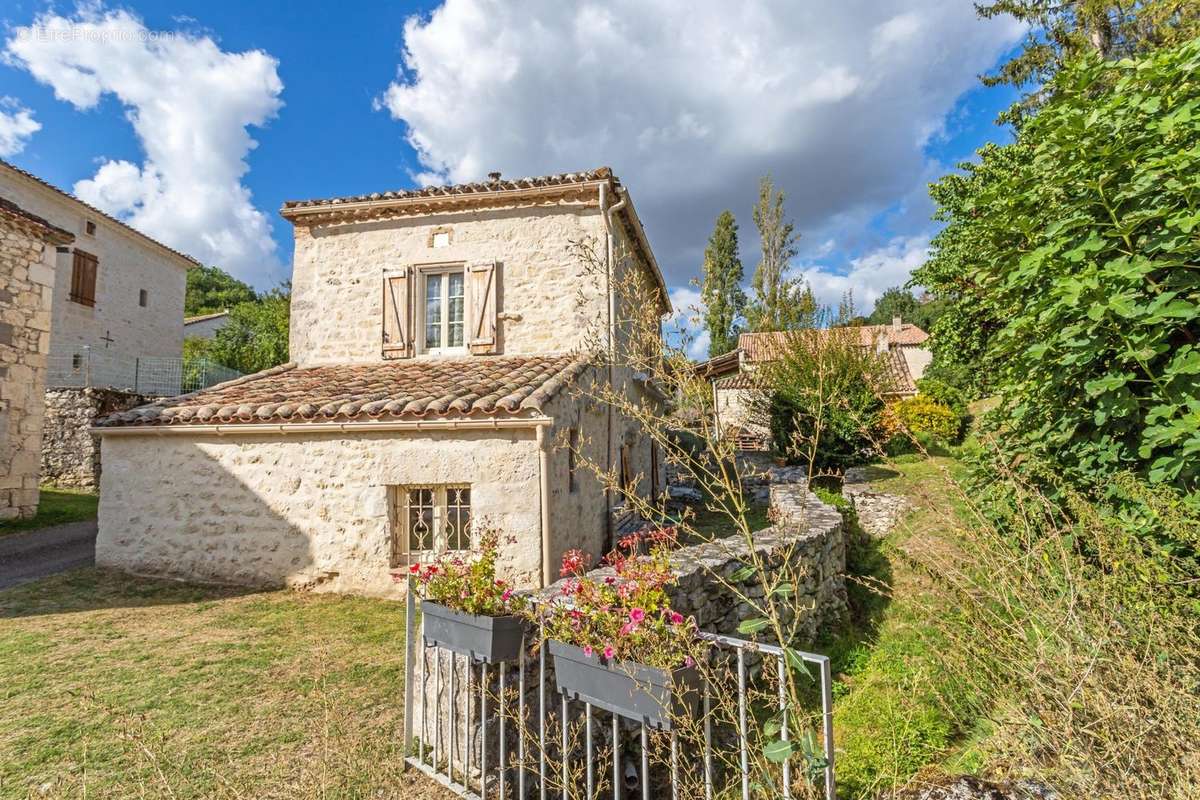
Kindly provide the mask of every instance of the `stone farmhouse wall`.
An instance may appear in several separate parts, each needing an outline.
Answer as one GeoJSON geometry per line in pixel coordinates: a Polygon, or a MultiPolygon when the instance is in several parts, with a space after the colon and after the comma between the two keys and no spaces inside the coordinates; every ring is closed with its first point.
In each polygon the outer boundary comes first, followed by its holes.
{"type": "Polygon", "coordinates": [[[470,483],[472,508],[479,510],[479,524],[493,524],[513,540],[505,542],[498,569],[507,578],[522,585],[537,585],[540,575],[539,455],[533,429],[475,430],[412,433],[245,435],[108,435],[101,437],[103,464],[96,563],[138,574],[264,587],[278,586],[399,597],[404,589],[392,581],[389,485],[470,483]]]}
{"type": "Polygon", "coordinates": [[[81,388],[53,389],[47,389],[45,396],[45,417],[41,453],[41,475],[44,482],[60,486],[88,489],[98,489],[101,468],[99,439],[90,432],[96,420],[108,414],[128,409],[149,402],[152,398],[143,395],[106,389],[81,388]]]}
{"type": "Polygon", "coordinates": [[[54,288],[53,247],[16,224],[0,220],[0,387],[0,519],[34,516],[39,498],[39,454],[41,445],[46,359],[50,335],[50,307],[54,288]]]}
{"type": "Polygon", "coordinates": [[[189,262],[75,200],[7,167],[0,166],[0,196],[76,235],[71,248],[60,248],[56,258],[50,349],[51,359],[68,359],[86,345],[98,356],[131,360],[136,357],[180,357],[183,335],[183,303],[189,262]],[[95,307],[89,307],[70,300],[73,247],[98,257],[95,307]],[[147,306],[139,305],[141,289],[147,291],[147,306]],[[88,234],[87,222],[95,223],[94,233],[88,234]]]}

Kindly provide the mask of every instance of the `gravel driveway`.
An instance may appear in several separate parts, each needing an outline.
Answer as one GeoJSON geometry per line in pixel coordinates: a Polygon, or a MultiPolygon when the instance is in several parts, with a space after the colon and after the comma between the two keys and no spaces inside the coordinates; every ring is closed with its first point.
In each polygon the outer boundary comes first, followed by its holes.
{"type": "Polygon", "coordinates": [[[93,565],[97,524],[94,520],[66,524],[23,533],[0,536],[0,589],[44,577],[71,569],[93,565]]]}

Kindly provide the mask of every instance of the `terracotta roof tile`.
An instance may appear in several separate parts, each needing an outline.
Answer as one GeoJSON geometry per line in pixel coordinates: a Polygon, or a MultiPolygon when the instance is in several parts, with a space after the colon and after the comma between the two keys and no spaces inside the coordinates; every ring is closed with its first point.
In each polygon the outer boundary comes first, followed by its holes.
{"type": "Polygon", "coordinates": [[[287,364],[220,384],[198,392],[164,400],[108,416],[97,423],[99,427],[281,422],[360,421],[375,419],[422,419],[452,416],[507,416],[542,412],[545,404],[586,368],[587,362],[572,355],[516,357],[475,357],[427,360],[407,360],[303,367],[287,364]]]}
{"type": "Polygon", "coordinates": [[[54,244],[63,245],[68,244],[74,240],[74,234],[56,226],[43,218],[25,210],[15,203],[4,198],[0,198],[0,215],[9,218],[36,229],[42,238],[54,244]]]}
{"type": "MultiPolygon", "coordinates": [[[[930,337],[927,333],[915,325],[903,322],[898,329],[891,325],[874,325],[832,329],[840,333],[851,332],[858,337],[858,345],[866,347],[874,347],[878,337],[886,335],[888,347],[893,347],[922,344],[930,337]]],[[[773,351],[785,343],[790,332],[763,332],[759,333],[742,333],[739,337],[739,349],[743,350],[750,361],[771,360],[773,351]]],[[[822,334],[830,335],[830,329],[821,329],[822,334]]]]}

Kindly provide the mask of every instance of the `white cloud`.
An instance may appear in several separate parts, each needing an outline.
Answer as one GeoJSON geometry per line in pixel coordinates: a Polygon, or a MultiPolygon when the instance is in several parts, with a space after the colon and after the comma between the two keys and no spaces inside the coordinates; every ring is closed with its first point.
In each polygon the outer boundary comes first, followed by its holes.
{"type": "Polygon", "coordinates": [[[225,52],[208,36],[147,30],[141,20],[124,10],[106,11],[95,5],[86,5],[73,18],[46,13],[28,27],[16,28],[6,45],[5,58],[53,88],[56,96],[83,111],[95,108],[105,94],[113,94],[122,105],[146,155],[142,164],[104,159],[94,177],[77,182],[73,190],[80,197],[174,247],[262,285],[280,277],[280,266],[266,216],[255,207],[242,179],[248,170],[247,155],[257,145],[246,128],[264,125],[280,109],[282,85],[277,73],[278,62],[263,51],[225,52]]]}
{"type": "Polygon", "coordinates": [[[668,340],[676,347],[682,347],[690,358],[700,360],[707,359],[711,338],[703,323],[704,304],[699,289],[690,285],[686,285],[670,289],[669,297],[673,312],[665,327],[668,340]]]}
{"type": "MultiPolygon", "coordinates": [[[[495,168],[513,176],[577,170],[609,163],[631,188],[659,258],[674,286],[698,274],[704,242],[719,211],[732,208],[741,223],[743,255],[748,271],[757,260],[750,213],[760,175],[770,172],[788,196],[788,209],[801,232],[844,243],[853,237],[833,220],[865,219],[921,185],[928,166],[922,147],[963,94],[1022,33],[1018,25],[978,19],[971,4],[924,0],[902,2],[751,0],[740,4],[630,0],[578,4],[544,0],[515,4],[484,0],[449,0],[431,14],[406,21],[402,71],[380,99],[380,105],[401,121],[424,166],[417,178],[424,183],[477,179],[495,168]]],[[[899,233],[926,229],[924,221],[899,233]]]]}
{"type": "Polygon", "coordinates": [[[21,152],[29,138],[41,128],[41,124],[34,119],[32,111],[20,104],[16,99],[9,97],[0,97],[0,157],[10,157],[21,152]]]}
{"type": "Polygon", "coordinates": [[[858,313],[868,314],[883,292],[890,288],[904,285],[909,279],[911,272],[922,264],[928,258],[930,236],[926,234],[898,238],[851,261],[848,269],[845,273],[834,272],[816,265],[806,265],[794,273],[808,282],[820,303],[836,308],[843,297],[850,291],[858,313]]]}

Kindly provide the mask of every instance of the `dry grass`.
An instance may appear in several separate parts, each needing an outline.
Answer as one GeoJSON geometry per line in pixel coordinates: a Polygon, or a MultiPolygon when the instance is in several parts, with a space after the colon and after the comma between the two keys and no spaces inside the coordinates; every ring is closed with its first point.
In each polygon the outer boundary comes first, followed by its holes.
{"type": "Polygon", "coordinates": [[[95,570],[84,570],[0,592],[0,797],[326,798],[450,797],[414,774],[401,772],[404,607],[380,600],[282,592],[250,593],[131,578],[95,570]]]}

